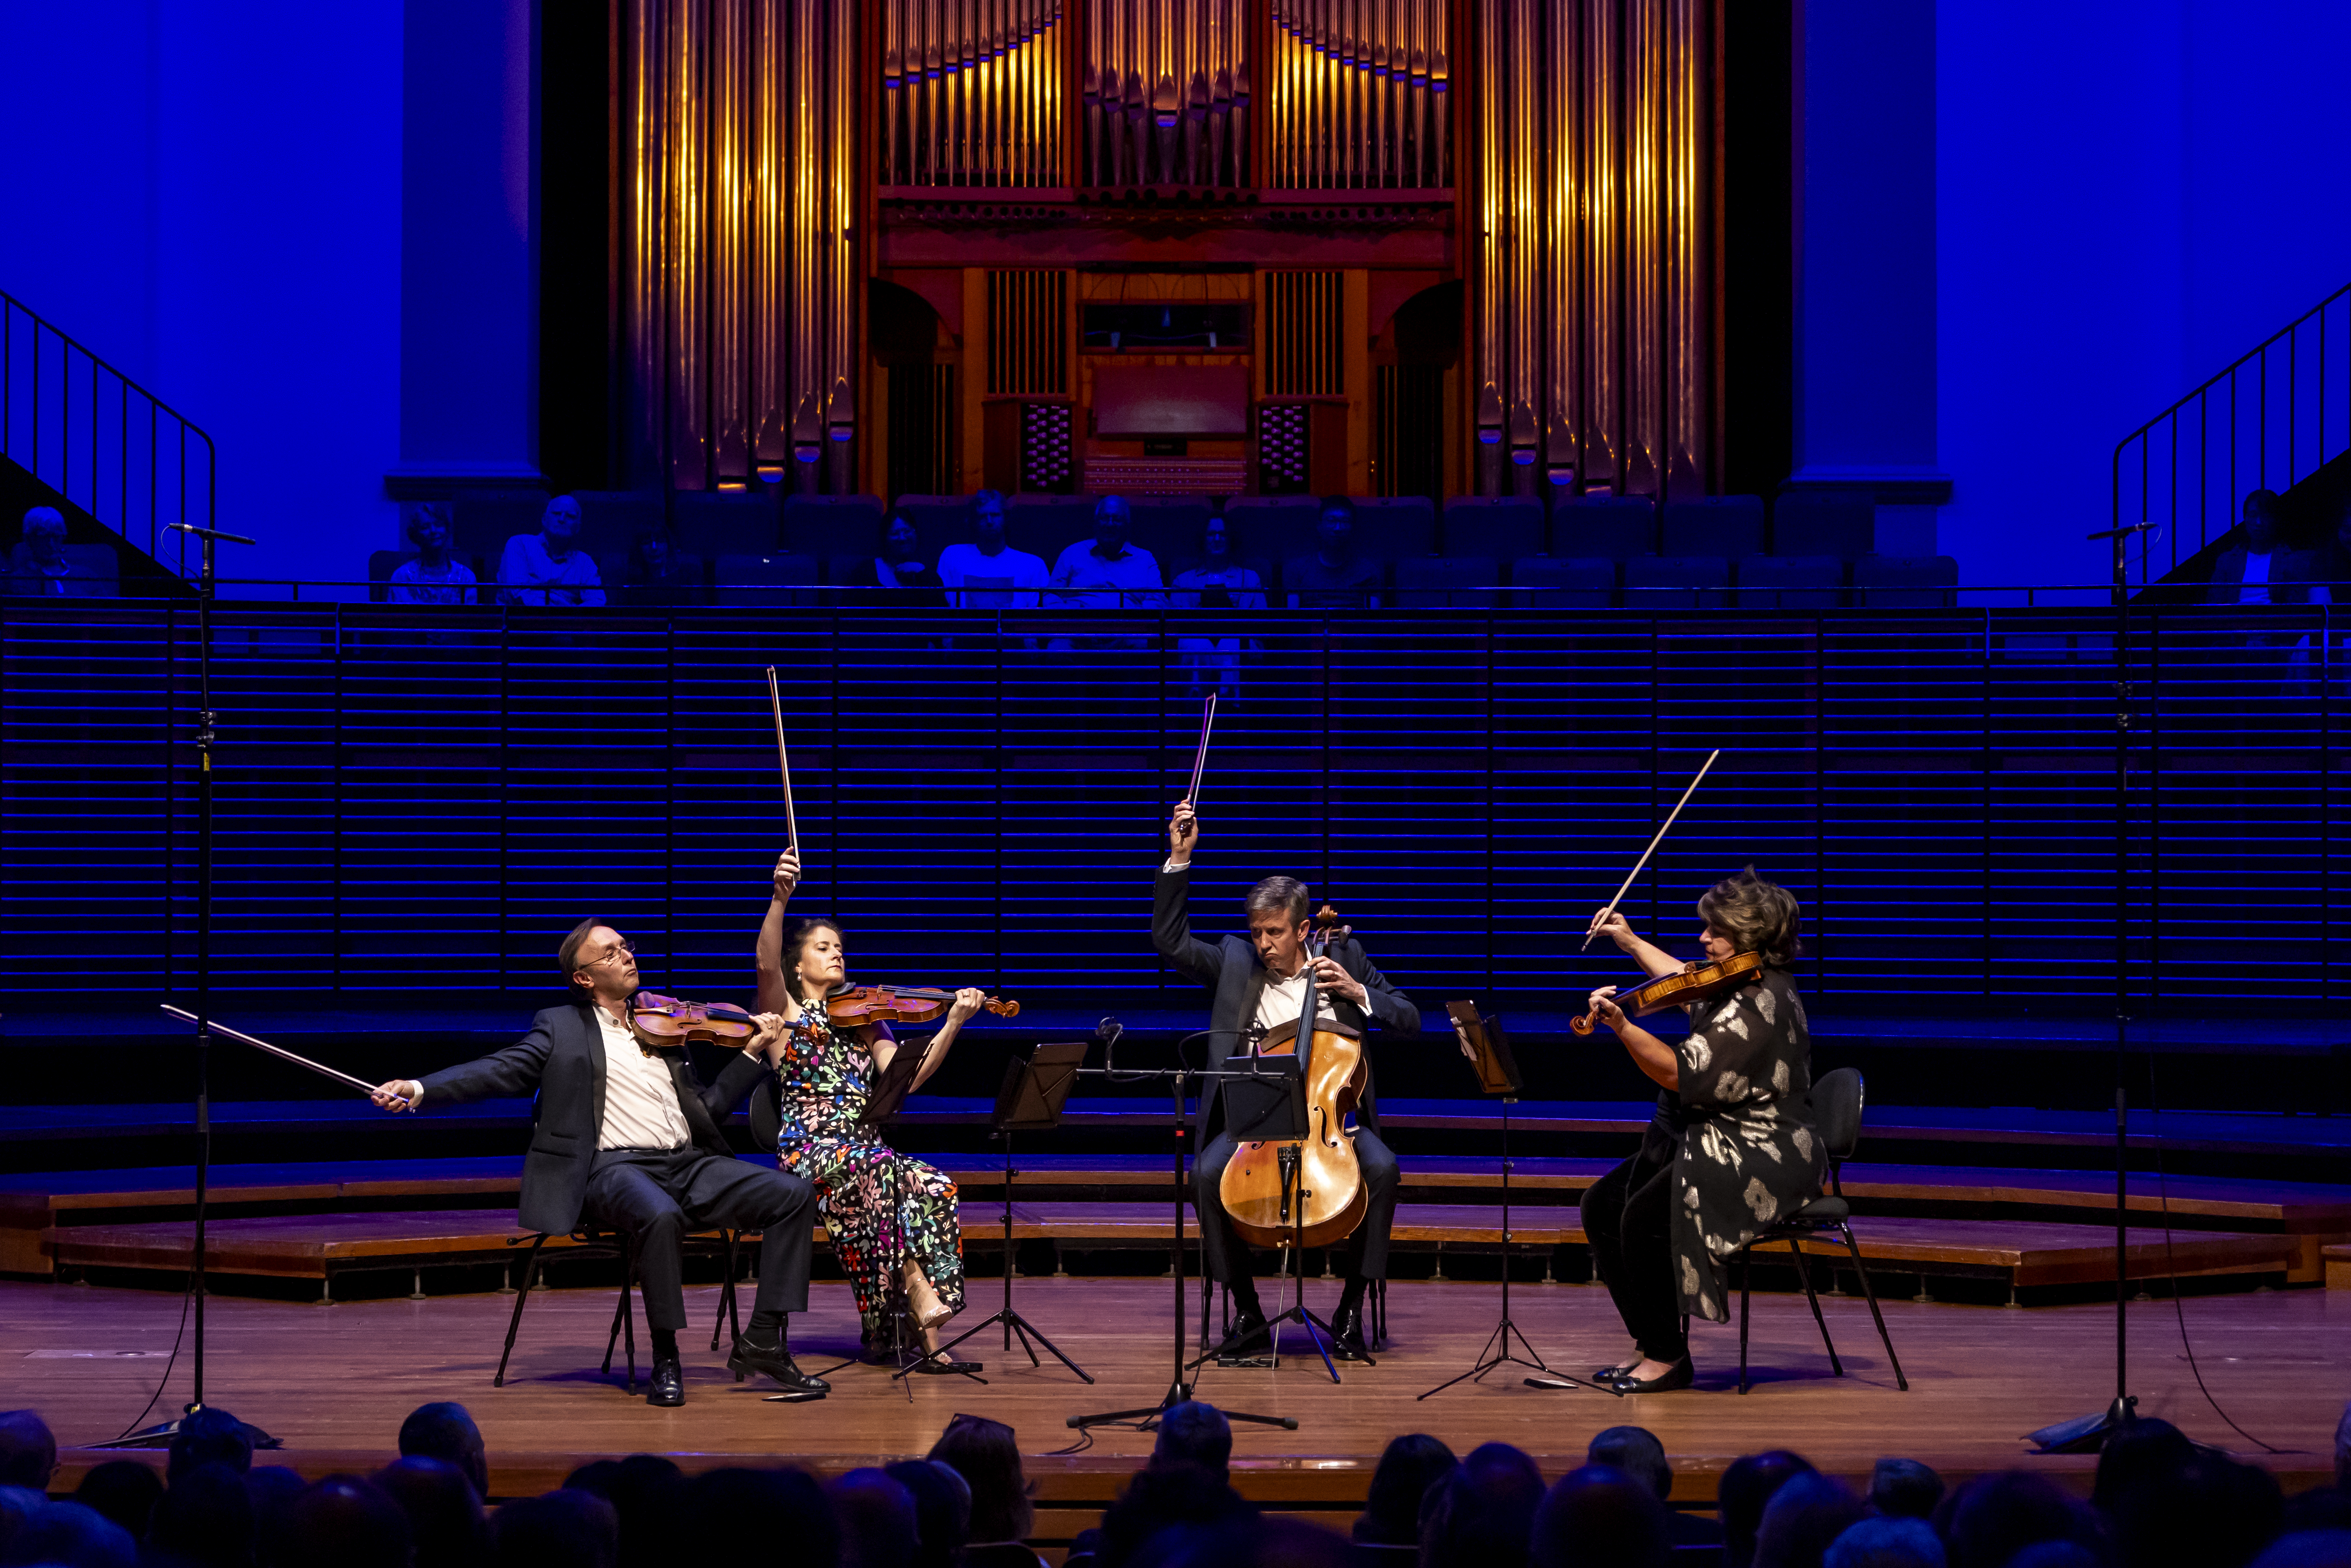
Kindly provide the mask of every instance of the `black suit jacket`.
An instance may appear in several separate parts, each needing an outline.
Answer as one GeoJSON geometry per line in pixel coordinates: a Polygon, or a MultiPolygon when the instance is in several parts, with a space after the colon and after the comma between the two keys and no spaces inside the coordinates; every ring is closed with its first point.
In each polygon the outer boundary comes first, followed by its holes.
{"type": "MultiPolygon", "coordinates": [[[[2272,550],[2268,582],[2271,602],[2282,604],[2308,602],[2311,564],[2304,556],[2280,546],[2272,550]]],[[[2209,580],[2208,601],[2215,604],[2236,605],[2241,591],[2248,552],[2241,545],[2232,547],[2215,557],[2209,580]]]]}
{"type": "MultiPolygon", "coordinates": [[[[1188,925],[1188,868],[1176,872],[1160,871],[1155,886],[1154,936],[1155,949],[1176,967],[1211,988],[1208,1065],[1213,1069],[1246,1048],[1245,1031],[1252,1026],[1268,975],[1250,941],[1228,935],[1213,946],[1193,937],[1188,925]]],[[[1332,997],[1329,1009],[1337,1021],[1362,1033],[1369,1023],[1410,1034],[1419,1030],[1419,1010],[1387,981],[1353,937],[1332,942],[1327,955],[1367,990],[1368,1009],[1332,997]]],[[[1202,1144],[1218,1131],[1218,1082],[1211,1079],[1200,1100],[1199,1126],[1202,1144]]],[[[1364,1089],[1355,1114],[1360,1124],[1377,1132],[1376,1101],[1367,1053],[1364,1089]]]]}
{"type": "MultiPolygon", "coordinates": [[[[487,1097],[534,1093],[534,1125],[520,1184],[518,1223],[527,1229],[563,1234],[578,1227],[605,1109],[606,1080],[602,1041],[588,1004],[577,1003],[544,1009],[535,1016],[531,1030],[513,1046],[420,1080],[424,1093],[420,1110],[487,1097]]],[[[751,1051],[738,1052],[711,1085],[704,1086],[683,1049],[664,1052],[694,1145],[709,1155],[733,1157],[718,1125],[766,1069],[751,1051]]]]}

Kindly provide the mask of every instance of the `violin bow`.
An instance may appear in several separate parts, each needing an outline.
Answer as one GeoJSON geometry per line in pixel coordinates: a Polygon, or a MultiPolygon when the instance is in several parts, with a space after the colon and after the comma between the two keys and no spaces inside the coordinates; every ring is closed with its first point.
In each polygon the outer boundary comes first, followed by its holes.
{"type": "Polygon", "coordinates": [[[1191,802],[1196,814],[1199,797],[1217,707],[1217,695],[1212,692],[1206,696],[1201,729],[1188,790],[1186,799],[1191,802]]]}
{"type": "Polygon", "coordinates": [[[1720,749],[1716,747],[1702,765],[1681,798],[1650,841],[1633,869],[1587,935],[1579,951],[1587,950],[1598,929],[1609,915],[1614,914],[1621,901],[1647,863],[1703,779],[1720,755],[1720,749]]]}
{"type": "Polygon", "coordinates": [[[797,829],[786,744],[781,715],[779,691],[776,668],[770,665],[765,670],[769,692],[779,770],[787,822],[788,846],[794,853],[798,852],[797,829]]]}
{"type": "MultiPolygon", "coordinates": [[[[225,1025],[214,1019],[204,1019],[203,1024],[212,1033],[222,1035],[372,1095],[376,1085],[225,1025]]],[[[162,1004],[162,1011],[193,1024],[199,1021],[196,1014],[170,1004],[162,1004]]],[[[396,1105],[405,1107],[409,1102],[392,1095],[396,1105]]]]}

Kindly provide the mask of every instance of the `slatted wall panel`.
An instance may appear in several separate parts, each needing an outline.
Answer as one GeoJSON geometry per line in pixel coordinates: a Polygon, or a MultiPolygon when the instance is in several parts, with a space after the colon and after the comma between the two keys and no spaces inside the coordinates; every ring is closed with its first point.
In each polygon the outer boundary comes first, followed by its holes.
{"type": "MultiPolygon", "coordinates": [[[[1554,1004],[1622,971],[1613,955],[1575,953],[1582,931],[1711,747],[1724,756],[1626,906],[1636,928],[1687,950],[1696,896],[1715,878],[1750,862],[1806,904],[1812,995],[1852,1006],[2093,1009],[2110,990],[2115,900],[2113,622],[2095,611],[1846,612],[1816,616],[1481,613],[1166,617],[729,611],[650,612],[238,604],[219,609],[213,669],[220,723],[214,982],[227,991],[378,999],[545,989],[556,940],[583,915],[605,915],[636,937],[650,977],[723,996],[747,990],[752,938],[784,831],[761,670],[780,670],[808,874],[797,908],[843,921],[858,974],[972,979],[1019,995],[1105,1006],[1186,1001],[1147,947],[1148,893],[1208,681],[1224,685],[1194,896],[1200,931],[1236,931],[1247,886],[1280,869],[1335,903],[1392,976],[1432,1000],[1466,986],[1554,1004]]],[[[2126,856],[2134,989],[2157,1008],[2332,1002],[2346,873],[2337,830],[2346,631],[2322,606],[2245,619],[2203,611],[2139,615],[2126,649],[2133,771],[2126,856]]],[[[192,973],[193,614],[145,604],[9,605],[0,727],[0,977],[14,988],[143,1001],[192,973]]]]}

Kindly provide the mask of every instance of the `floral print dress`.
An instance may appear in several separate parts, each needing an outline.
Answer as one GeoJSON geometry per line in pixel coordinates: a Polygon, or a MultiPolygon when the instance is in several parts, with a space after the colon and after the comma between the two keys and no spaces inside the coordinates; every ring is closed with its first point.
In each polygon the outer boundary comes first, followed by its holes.
{"type": "Polygon", "coordinates": [[[910,1256],[947,1306],[959,1311],[965,1302],[956,1186],[942,1171],[891,1148],[857,1119],[866,1104],[874,1067],[869,1048],[855,1038],[837,1034],[820,1015],[805,1012],[789,1038],[776,1075],[780,1126],[777,1145],[779,1166],[810,1181],[837,1260],[851,1282],[867,1339],[887,1336],[889,1325],[883,1315],[891,1282],[910,1256]]]}
{"type": "Polygon", "coordinates": [[[1678,1061],[1679,1144],[1672,1248],[1683,1312],[1718,1322],[1728,1321],[1723,1260],[1763,1228],[1791,1214],[1822,1191],[1824,1157],[1812,1112],[1808,1027],[1801,1002],[1786,972],[1767,967],[1755,981],[1719,1001],[1692,1009],[1692,1031],[1674,1047],[1678,1061]]]}

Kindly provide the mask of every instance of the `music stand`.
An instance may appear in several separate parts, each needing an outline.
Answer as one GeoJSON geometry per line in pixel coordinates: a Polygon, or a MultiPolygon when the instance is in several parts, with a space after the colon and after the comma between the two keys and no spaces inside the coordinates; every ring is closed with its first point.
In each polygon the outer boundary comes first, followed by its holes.
{"type": "Polygon", "coordinates": [[[1543,1378],[1526,1377],[1528,1385],[1554,1389],[1584,1385],[1555,1373],[1545,1364],[1511,1316],[1510,1268],[1511,1161],[1509,1151],[1510,1110],[1524,1085],[1499,1016],[1482,1013],[1472,999],[1449,1000],[1446,1009],[1459,1039],[1468,1046],[1481,1092],[1499,1099],[1502,1107],[1501,1150],[1502,1289],[1500,1320],[1470,1369],[1416,1396],[1422,1400],[1464,1381],[1479,1381],[1499,1365],[1516,1364],[1546,1375],[1543,1378]],[[1520,1356],[1510,1348],[1513,1335],[1527,1354],[1520,1356]]]}
{"type": "MultiPolygon", "coordinates": [[[[1306,1329],[1333,1383],[1341,1382],[1327,1344],[1337,1336],[1334,1328],[1302,1304],[1304,1195],[1296,1188],[1302,1166],[1301,1145],[1310,1134],[1302,1059],[1294,1054],[1234,1056],[1227,1060],[1223,1091],[1227,1126],[1236,1143],[1265,1142],[1280,1144],[1281,1216],[1292,1225],[1292,1240],[1282,1270],[1287,1276],[1293,1262],[1297,1267],[1292,1306],[1274,1315],[1264,1327],[1272,1333],[1272,1364],[1279,1367],[1280,1325],[1294,1321],[1306,1329]]],[[[1238,1330],[1217,1347],[1188,1364],[1196,1367],[1213,1358],[1222,1364],[1238,1337],[1238,1330]]]]}
{"type": "MultiPolygon", "coordinates": [[[[1041,1365],[1030,1342],[1032,1338],[1088,1385],[1095,1381],[1012,1307],[1014,1266],[1013,1218],[1013,1133],[1021,1130],[1050,1130],[1061,1124],[1064,1105],[1091,1041],[1040,1043],[1027,1061],[1010,1060],[991,1120],[1005,1146],[1003,1200],[1004,1278],[1002,1308],[939,1347],[941,1356],[987,1327],[1000,1323],[1004,1328],[1004,1350],[1008,1354],[1014,1334],[1018,1334],[1033,1367],[1041,1365]]],[[[893,1376],[906,1376],[904,1368],[893,1376]]]]}

